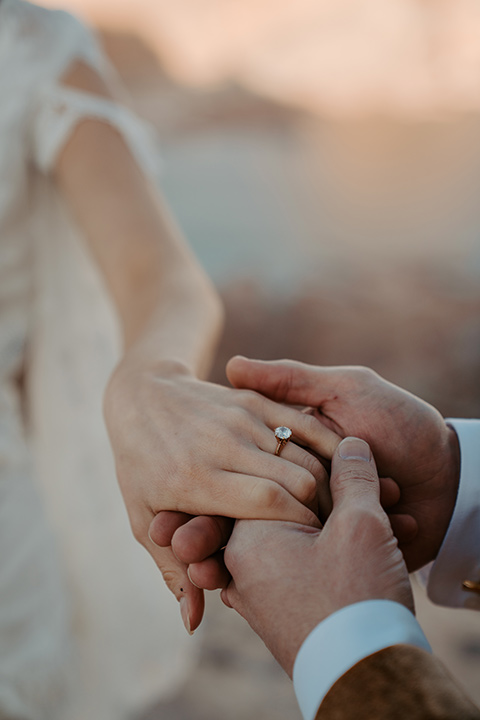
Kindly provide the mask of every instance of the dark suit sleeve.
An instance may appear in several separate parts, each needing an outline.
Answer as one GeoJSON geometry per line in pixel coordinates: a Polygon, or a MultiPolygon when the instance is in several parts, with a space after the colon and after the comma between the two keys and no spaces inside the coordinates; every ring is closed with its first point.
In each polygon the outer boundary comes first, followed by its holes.
{"type": "Polygon", "coordinates": [[[475,707],[438,659],[421,649],[406,645],[397,645],[380,651],[366,658],[353,667],[336,682],[325,697],[317,713],[316,720],[480,720],[480,710],[475,707]]]}

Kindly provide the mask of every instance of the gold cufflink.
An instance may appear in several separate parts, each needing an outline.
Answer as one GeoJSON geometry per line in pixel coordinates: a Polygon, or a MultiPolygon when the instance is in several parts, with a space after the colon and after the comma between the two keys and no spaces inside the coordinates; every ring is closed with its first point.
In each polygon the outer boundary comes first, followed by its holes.
{"type": "Polygon", "coordinates": [[[480,582],[475,582],[470,580],[466,580],[462,583],[462,587],[466,590],[480,594],[480,582]]]}

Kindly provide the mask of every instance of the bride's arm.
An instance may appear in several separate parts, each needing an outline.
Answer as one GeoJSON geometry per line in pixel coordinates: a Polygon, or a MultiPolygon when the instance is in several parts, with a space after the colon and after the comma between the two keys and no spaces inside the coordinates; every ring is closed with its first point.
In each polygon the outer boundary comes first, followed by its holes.
{"type": "MultiPolygon", "coordinates": [[[[221,328],[223,309],[216,291],[176,227],[157,189],[138,165],[120,133],[109,124],[92,118],[80,123],[61,152],[55,170],[57,183],[85,233],[92,252],[103,273],[121,320],[126,348],[130,358],[177,360],[185,364],[195,375],[207,375],[221,328]]],[[[78,62],[63,80],[64,84],[99,96],[110,97],[110,92],[102,79],[86,65],[78,62]]]]}
{"type": "MultiPolygon", "coordinates": [[[[272,455],[276,445],[272,429],[284,423],[293,427],[296,437],[326,453],[336,441],[331,433],[295,410],[280,407],[251,392],[236,391],[201,381],[208,371],[221,326],[222,308],[215,290],[174,225],[158,193],[137,164],[121,134],[109,124],[92,118],[81,121],[58,157],[54,174],[58,187],[83,230],[116,305],[125,337],[125,351],[105,394],[105,415],[117,466],[117,473],[135,537],[148,549],[178,600],[182,600],[182,614],[191,630],[199,624],[203,610],[203,593],[190,583],[185,569],[169,548],[159,548],[147,537],[151,520],[160,510],[175,510],[194,515],[205,514],[283,519],[315,524],[316,517],[305,506],[316,494],[316,478],[323,477],[323,468],[310,454],[290,443],[279,458],[272,455]]],[[[99,76],[80,63],[64,79],[65,83],[98,95],[109,95],[99,76]]]]}

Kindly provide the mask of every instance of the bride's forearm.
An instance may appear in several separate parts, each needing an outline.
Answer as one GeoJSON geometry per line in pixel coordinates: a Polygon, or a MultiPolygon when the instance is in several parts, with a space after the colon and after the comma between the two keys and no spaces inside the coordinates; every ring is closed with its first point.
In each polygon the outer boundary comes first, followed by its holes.
{"type": "MultiPolygon", "coordinates": [[[[217,293],[172,220],[158,190],[142,170],[123,138],[115,128],[104,122],[91,118],[78,124],[59,156],[54,174],[59,189],[84,232],[93,257],[103,276],[118,313],[123,333],[125,353],[121,365],[139,369],[174,361],[186,367],[193,375],[204,376],[208,370],[222,323],[222,309],[217,293]]],[[[64,83],[89,93],[109,97],[111,92],[96,73],[80,63],[64,78],[64,83]]]]}
{"type": "MultiPolygon", "coordinates": [[[[168,365],[171,361],[181,364],[196,377],[205,377],[208,373],[222,326],[223,309],[219,296],[210,280],[186,243],[155,188],[148,185],[144,188],[145,206],[138,197],[136,204],[138,217],[142,217],[137,227],[143,232],[133,243],[128,236],[122,238],[117,235],[117,246],[123,244],[121,264],[107,262],[100,256],[97,260],[106,267],[106,279],[117,308],[122,326],[124,342],[124,355],[121,364],[130,367],[150,369],[168,365]]],[[[101,256],[101,245],[93,251],[101,256]]]]}
{"type": "Polygon", "coordinates": [[[219,297],[210,281],[187,250],[182,256],[168,263],[168,271],[147,267],[143,275],[137,274],[134,282],[129,287],[124,301],[116,306],[124,306],[121,315],[124,335],[125,347],[119,370],[126,371],[142,369],[169,374],[176,366],[180,366],[196,377],[203,378],[207,376],[213,359],[222,325],[223,310],[219,297]]]}
{"type": "Polygon", "coordinates": [[[148,368],[161,361],[174,360],[185,365],[192,374],[200,377],[207,374],[222,324],[222,307],[215,289],[172,221],[156,188],[140,171],[120,136],[111,128],[95,121],[85,121],[77,130],[61,155],[57,170],[57,182],[68,204],[84,231],[94,259],[102,274],[117,311],[123,333],[125,351],[124,362],[148,368]],[[82,159],[87,153],[88,161],[82,159]]]}

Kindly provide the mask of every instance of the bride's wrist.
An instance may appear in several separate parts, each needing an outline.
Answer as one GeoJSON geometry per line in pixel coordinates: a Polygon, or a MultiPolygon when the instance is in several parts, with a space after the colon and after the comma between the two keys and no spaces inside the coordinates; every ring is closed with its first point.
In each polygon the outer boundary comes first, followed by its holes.
{"type": "Polygon", "coordinates": [[[151,391],[151,382],[163,381],[170,382],[195,378],[193,371],[184,362],[171,358],[165,358],[148,363],[139,361],[138,357],[130,357],[128,353],[118,364],[114,370],[107,384],[104,395],[104,414],[108,425],[108,420],[119,415],[125,417],[138,403],[142,404],[148,397],[143,398],[144,390],[148,395],[151,391]]]}

